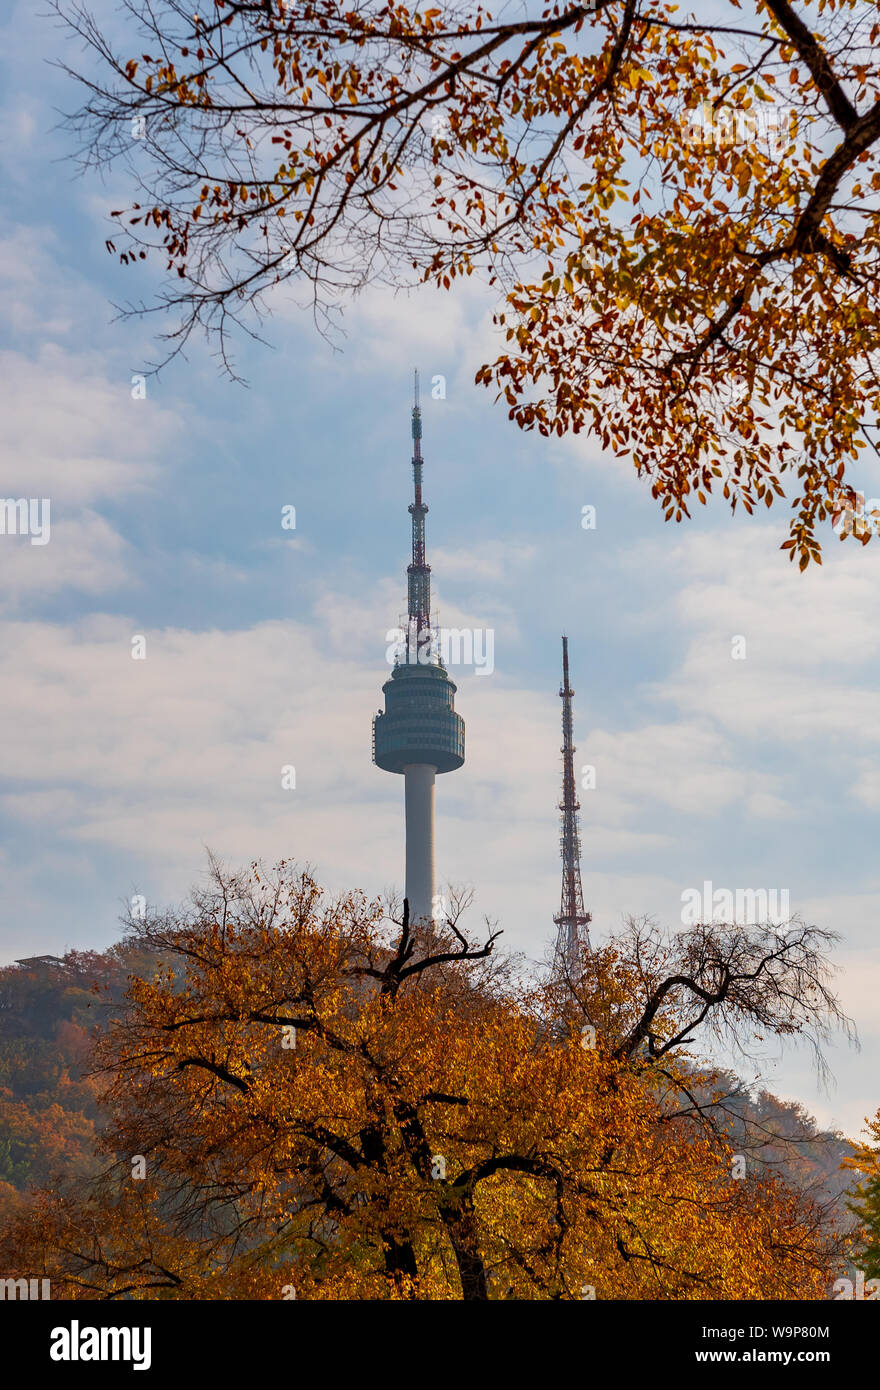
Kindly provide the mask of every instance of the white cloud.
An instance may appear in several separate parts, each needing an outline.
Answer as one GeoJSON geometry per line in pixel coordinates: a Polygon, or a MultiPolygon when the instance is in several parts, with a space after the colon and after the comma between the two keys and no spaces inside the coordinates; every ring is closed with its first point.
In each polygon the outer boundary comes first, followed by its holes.
{"type": "MultiPolygon", "coordinates": [[[[504,346],[503,332],[492,324],[492,315],[498,304],[498,294],[474,276],[446,291],[427,283],[410,290],[396,290],[375,283],[347,303],[342,321],[346,369],[355,372],[389,371],[398,376],[402,370],[411,374],[405,363],[420,368],[423,405],[435,387],[434,377],[443,376],[447,401],[461,402],[474,397],[474,375],[479,366],[494,359],[504,346]]],[[[301,324],[302,317],[294,296],[283,296],[275,307],[282,317],[301,324]]]]}
{"type": "MultiPolygon", "coordinates": [[[[378,891],[403,875],[403,782],[378,771],[370,761],[370,714],[379,703],[385,665],[326,643],[323,628],[271,621],[243,631],[145,630],[122,618],[97,614],[67,628],[37,622],[0,624],[0,722],[19,731],[4,765],[11,786],[4,808],[57,843],[88,845],[129,854],[172,896],[180,895],[202,862],[205,843],[235,860],[292,855],[313,862],[330,885],[378,891]],[[131,659],[131,637],[144,630],[147,659],[131,659]],[[296,767],[296,791],[281,789],[281,768],[296,767]]],[[[556,891],[559,711],[555,694],[536,695],[496,676],[459,683],[471,750],[464,770],[438,779],[438,867],[441,877],[480,886],[480,909],[505,917],[511,945],[521,946],[552,933],[551,910],[556,891]],[[547,908],[531,918],[528,903],[547,908]]],[[[603,829],[591,841],[591,855],[638,850],[658,837],[635,828],[603,829]]]]}
{"type": "Polygon", "coordinates": [[[505,584],[519,578],[535,559],[537,550],[534,544],[489,540],[476,547],[452,549],[437,547],[432,549],[431,557],[432,568],[436,569],[445,582],[454,581],[478,584],[487,582],[505,584]]]}
{"type": "Polygon", "coordinates": [[[735,765],[729,740],[704,721],[694,719],[676,724],[653,724],[622,732],[596,731],[579,745],[579,759],[596,767],[598,797],[591,792],[585,803],[605,824],[631,818],[644,804],[654,802],[684,813],[711,816],[743,797],[751,784],[745,770],[735,765]]]}
{"type": "Polygon", "coordinates": [[[154,483],[161,473],[157,461],[178,427],[173,413],[149,399],[132,400],[129,374],[109,380],[102,367],[85,355],[47,344],[34,359],[13,351],[0,352],[0,378],[4,383],[4,427],[0,444],[0,468],[5,496],[49,497],[59,521],[65,508],[78,508],[103,499],[131,496],[154,483]]]}
{"type": "Polygon", "coordinates": [[[119,589],[131,582],[125,564],[129,548],[121,536],[104,518],[89,510],[68,515],[59,523],[50,511],[50,528],[48,544],[33,546],[28,536],[0,536],[3,582],[0,610],[14,610],[25,600],[32,601],[63,591],[97,594],[119,589]]]}
{"type": "Polygon", "coordinates": [[[20,334],[39,336],[41,340],[70,334],[76,321],[76,310],[85,306],[77,292],[78,282],[72,283],[60,274],[56,259],[57,239],[47,228],[18,226],[10,229],[0,240],[0,304],[8,330],[20,334]]]}
{"type": "MultiPolygon", "coordinates": [[[[673,600],[677,619],[675,640],[686,639],[685,655],[675,670],[645,691],[653,698],[671,702],[684,722],[704,721],[737,745],[763,741],[782,749],[808,748],[815,763],[824,760],[852,779],[853,793],[869,805],[875,804],[876,780],[864,761],[866,750],[880,742],[880,722],[876,717],[880,633],[874,613],[875,558],[857,546],[820,569],[802,575],[773,548],[774,531],[766,526],[748,526],[720,534],[691,534],[665,553],[664,566],[677,584],[673,600]],[[734,659],[735,639],[745,638],[745,659],[734,659]]],[[[641,544],[627,558],[625,567],[643,570],[660,562],[658,545],[641,544]]],[[[752,812],[776,816],[783,808],[759,798],[752,812]]],[[[778,793],[771,785],[756,786],[750,772],[750,793],[761,798],[778,793]]]]}

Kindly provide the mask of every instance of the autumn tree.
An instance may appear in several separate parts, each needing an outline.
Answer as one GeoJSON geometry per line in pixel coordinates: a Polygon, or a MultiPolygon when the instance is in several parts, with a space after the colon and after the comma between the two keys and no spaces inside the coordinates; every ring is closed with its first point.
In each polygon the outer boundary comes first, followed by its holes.
{"type": "Polygon", "coordinates": [[[860,1240],[855,1262],[867,1277],[880,1280],[880,1109],[868,1126],[868,1133],[874,1143],[863,1143],[845,1165],[862,1175],[852,1209],[860,1223],[860,1240]]]}
{"type": "Polygon", "coordinates": [[[328,901],[308,875],[283,865],[275,873],[230,874],[215,865],[213,883],[197,892],[191,908],[131,924],[162,964],[151,979],[131,978],[129,1006],[103,1034],[97,1060],[107,1080],[106,1171],[91,1188],[43,1194],[26,1222],[12,1222],[3,1246],[4,1269],[44,1270],[60,1297],[304,1298],[738,1298],[823,1296],[839,1250],[822,1212],[785,1184],[756,1172],[737,1172],[725,1136],[688,1097],[687,1045],[704,1011],[721,1029],[760,1024],[775,1033],[817,1036],[842,1017],[825,985],[821,934],[808,927],[747,948],[737,929],[688,933],[651,967],[644,932],[626,934],[598,958],[599,999],[587,978],[573,1000],[556,985],[526,987],[497,951],[497,932],[472,940],[454,908],[445,922],[418,932],[356,894],[328,901]]]}
{"type": "Polygon", "coordinates": [[[878,0],[722,0],[691,14],[661,0],[598,0],[525,6],[514,16],[475,4],[444,3],[419,9],[382,0],[212,1],[196,14],[181,0],[128,0],[121,32],[111,39],[83,4],[60,0],[55,7],[92,54],[77,74],[89,93],[72,119],[86,166],[124,165],[133,193],[107,246],[130,269],[149,257],[168,273],[166,288],[146,306],[173,311],[172,352],[198,327],[216,335],[227,367],[230,327],[252,323],[278,286],[288,281],[327,326],[344,297],[373,280],[398,285],[428,280],[445,287],[476,271],[494,287],[505,348],[476,378],[502,394],[516,423],[545,433],[588,430],[647,479],[667,518],[681,519],[715,490],[748,511],[786,496],[794,513],[785,547],[803,566],[821,557],[817,527],[843,512],[842,536],[871,537],[846,469],[873,440],[877,406],[880,83],[875,63],[878,0]]]}
{"type": "Polygon", "coordinates": [[[49,1183],[57,1175],[85,1174],[95,1170],[93,1145],[96,1119],[96,1083],[81,1076],[89,1051],[89,1036],[102,1008],[98,982],[125,987],[125,972],[117,959],[97,953],[69,951],[64,957],[8,966],[0,970],[0,1181],[20,1191],[37,1184],[49,1183]]]}

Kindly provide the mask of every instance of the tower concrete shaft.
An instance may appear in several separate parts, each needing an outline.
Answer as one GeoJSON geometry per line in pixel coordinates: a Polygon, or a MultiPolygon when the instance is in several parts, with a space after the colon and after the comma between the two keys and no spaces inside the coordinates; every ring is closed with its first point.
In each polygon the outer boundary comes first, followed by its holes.
{"type": "Polygon", "coordinates": [[[434,912],[435,881],[434,806],[435,767],[425,764],[411,764],[404,767],[405,791],[406,853],[405,892],[412,921],[432,919],[434,912]]]}
{"type": "MultiPolygon", "coordinates": [[[[574,692],[570,685],[567,636],[563,636],[563,681],[559,693],[563,701],[562,723],[563,797],[559,805],[561,816],[562,887],[560,911],[554,918],[557,930],[554,958],[554,973],[559,977],[576,978],[580,971],[581,928],[588,928],[592,914],[585,912],[580,867],[579,802],[577,798],[574,765],[575,746],[573,740],[572,699],[574,692]]],[[[589,933],[584,931],[583,941],[589,949],[589,933]]]]}
{"type": "Polygon", "coordinates": [[[373,761],[382,769],[405,776],[406,850],[406,893],[411,921],[431,919],[435,900],[434,821],[434,787],[436,774],[452,771],[464,765],[465,724],[454,708],[455,685],[449,678],[432,637],[430,568],[426,560],[425,518],[428,509],[422,498],[423,462],[421,452],[422,427],[416,371],[412,420],[414,501],[408,506],[412,521],[412,559],[407,569],[408,633],[400,643],[392,674],[383,686],[386,707],[373,718],[373,761]]]}

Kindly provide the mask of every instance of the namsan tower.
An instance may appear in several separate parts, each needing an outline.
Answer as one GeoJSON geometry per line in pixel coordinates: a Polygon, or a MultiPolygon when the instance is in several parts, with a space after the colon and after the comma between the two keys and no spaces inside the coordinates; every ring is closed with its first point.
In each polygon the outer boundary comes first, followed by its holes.
{"type": "MultiPolygon", "coordinates": [[[[563,636],[563,680],[559,692],[563,702],[562,720],[563,796],[559,806],[561,817],[562,886],[560,911],[553,919],[557,929],[554,959],[554,974],[560,978],[576,979],[580,972],[580,927],[588,928],[592,915],[584,909],[580,864],[579,805],[575,783],[572,705],[573,690],[570,685],[567,636],[563,636]]],[[[588,931],[585,942],[589,945],[588,931]]]]}
{"type": "Polygon", "coordinates": [[[406,835],[405,893],[412,922],[431,920],[435,913],[434,798],[435,775],[461,768],[465,755],[465,730],[462,718],[454,709],[455,686],[441,661],[436,624],[431,619],[430,568],[426,561],[425,519],[428,509],[422,497],[421,417],[417,371],[412,419],[414,500],[408,507],[412,520],[412,560],[408,567],[408,612],[406,636],[398,645],[393,672],[383,686],[385,709],[372,718],[372,757],[378,768],[404,775],[406,835]]]}

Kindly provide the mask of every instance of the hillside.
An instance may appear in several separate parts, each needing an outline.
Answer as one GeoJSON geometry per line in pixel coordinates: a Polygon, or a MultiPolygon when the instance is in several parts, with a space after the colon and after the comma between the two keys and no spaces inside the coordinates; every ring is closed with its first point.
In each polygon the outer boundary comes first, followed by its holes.
{"type": "MultiPolygon", "coordinates": [[[[126,942],[104,953],[69,951],[62,957],[34,957],[0,969],[0,1218],[13,1212],[29,1187],[50,1183],[58,1177],[86,1176],[98,1168],[93,1142],[100,1122],[100,1080],[88,1076],[89,1036],[122,1000],[128,976],[151,968],[150,958],[126,942]]],[[[753,1093],[733,1073],[719,1072],[718,1087],[726,1097],[715,1113],[734,1146],[748,1155],[749,1166],[758,1165],[775,1172],[820,1202],[832,1202],[848,1220],[845,1197],[856,1178],[839,1165],[853,1151],[850,1142],[839,1132],[821,1131],[802,1105],[782,1101],[763,1089],[753,1093]]]]}
{"type": "Polygon", "coordinates": [[[62,957],[35,957],[0,969],[0,1216],[17,1206],[17,1195],[60,1177],[86,1176],[98,1167],[92,1146],[99,1119],[100,1082],[87,1076],[90,1035],[112,1007],[123,998],[127,976],[144,963],[129,948],[117,947],[106,953],[69,951],[62,957]]]}

